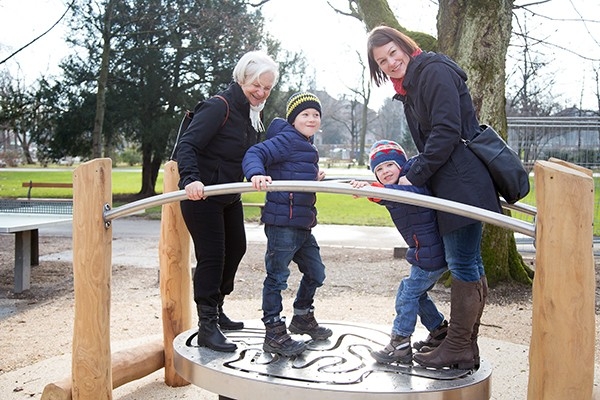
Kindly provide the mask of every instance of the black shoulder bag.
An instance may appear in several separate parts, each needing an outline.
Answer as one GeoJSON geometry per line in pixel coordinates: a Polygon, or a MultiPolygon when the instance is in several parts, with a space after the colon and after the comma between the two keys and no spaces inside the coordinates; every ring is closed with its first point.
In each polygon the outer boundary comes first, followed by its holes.
{"type": "Polygon", "coordinates": [[[514,152],[491,126],[481,125],[481,130],[472,140],[461,139],[466,147],[472,151],[486,166],[490,174],[498,192],[508,204],[513,204],[526,196],[530,192],[529,175],[515,150],[514,152]]]}

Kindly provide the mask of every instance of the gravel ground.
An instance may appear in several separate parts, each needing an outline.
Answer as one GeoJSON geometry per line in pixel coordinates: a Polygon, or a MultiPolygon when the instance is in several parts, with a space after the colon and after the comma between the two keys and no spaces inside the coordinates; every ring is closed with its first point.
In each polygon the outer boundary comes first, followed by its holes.
{"type": "MultiPolygon", "coordinates": [[[[0,392],[5,400],[39,398],[45,385],[70,374],[70,359],[73,323],[73,287],[72,266],[69,261],[45,261],[39,266],[32,269],[32,289],[18,296],[12,293],[13,284],[14,238],[10,235],[0,235],[0,367],[0,392]]],[[[323,246],[322,256],[327,268],[327,282],[317,293],[316,318],[377,324],[390,326],[394,316],[393,304],[398,283],[408,270],[408,265],[404,260],[393,258],[392,252],[336,246],[323,246]]],[[[114,351],[120,346],[162,334],[157,257],[155,265],[136,266],[120,264],[116,259],[113,266],[111,316],[111,343],[114,351]]],[[[490,341],[497,351],[501,346],[496,341],[507,342],[526,353],[531,333],[531,287],[512,284],[499,286],[490,291],[480,333],[483,338],[490,341]]],[[[236,290],[226,301],[226,310],[232,318],[260,319],[260,299],[264,269],[263,265],[264,243],[250,245],[237,275],[236,290]]],[[[162,373],[159,371],[143,379],[116,389],[113,394],[117,399],[146,399],[171,397],[163,392],[162,373]]],[[[504,376],[502,371],[494,371],[493,399],[507,399],[526,398],[504,390],[498,379],[513,379],[512,386],[520,379],[521,390],[527,385],[527,365],[514,369],[518,377],[504,376]]],[[[70,250],[72,244],[70,238],[40,237],[40,255],[70,250]]],[[[177,391],[173,398],[215,398],[215,396],[192,385],[181,389],[166,388],[177,391]]],[[[449,311],[449,289],[437,284],[431,294],[446,316],[449,311]]],[[[298,272],[293,272],[286,292],[284,314],[291,315],[291,304],[299,277],[298,272]]],[[[600,345],[598,336],[596,342],[596,370],[600,364],[598,352],[600,345]]],[[[599,326],[597,317],[596,330],[599,326]]]]}

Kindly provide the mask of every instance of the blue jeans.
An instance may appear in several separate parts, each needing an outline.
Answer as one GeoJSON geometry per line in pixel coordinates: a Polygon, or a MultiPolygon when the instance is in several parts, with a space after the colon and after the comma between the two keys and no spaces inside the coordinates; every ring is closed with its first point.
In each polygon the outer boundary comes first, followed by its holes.
{"type": "Polygon", "coordinates": [[[427,293],[439,279],[447,269],[443,268],[433,271],[428,271],[413,265],[410,270],[410,275],[402,280],[397,291],[395,307],[396,311],[396,316],[394,320],[392,331],[393,334],[406,337],[411,336],[414,332],[418,314],[422,324],[430,331],[439,326],[444,320],[444,316],[438,310],[433,301],[427,293]]]}
{"type": "Polygon", "coordinates": [[[480,280],[484,274],[484,270],[481,255],[482,222],[477,222],[463,227],[447,234],[442,237],[445,249],[445,256],[452,278],[467,282],[474,282],[480,280]]]}
{"type": "Polygon", "coordinates": [[[321,287],[325,279],[325,267],[321,260],[320,249],[311,231],[297,228],[276,226],[267,224],[264,229],[267,237],[267,251],[265,257],[265,263],[267,275],[264,281],[262,302],[263,316],[263,323],[270,323],[278,320],[283,309],[281,291],[287,289],[287,281],[290,274],[289,264],[294,261],[303,275],[293,304],[294,310],[309,310],[312,306],[317,287],[321,287]]]}

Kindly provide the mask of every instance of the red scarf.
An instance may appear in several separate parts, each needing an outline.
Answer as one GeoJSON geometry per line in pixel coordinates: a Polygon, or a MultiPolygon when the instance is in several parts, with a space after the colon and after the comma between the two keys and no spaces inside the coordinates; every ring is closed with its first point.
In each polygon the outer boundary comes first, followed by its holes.
{"type": "MultiPolygon", "coordinates": [[[[404,96],[406,95],[406,91],[403,86],[403,83],[404,77],[400,78],[390,78],[391,81],[396,92],[397,93],[404,96]]],[[[411,54],[411,59],[422,53],[422,49],[418,48],[411,54]]]]}

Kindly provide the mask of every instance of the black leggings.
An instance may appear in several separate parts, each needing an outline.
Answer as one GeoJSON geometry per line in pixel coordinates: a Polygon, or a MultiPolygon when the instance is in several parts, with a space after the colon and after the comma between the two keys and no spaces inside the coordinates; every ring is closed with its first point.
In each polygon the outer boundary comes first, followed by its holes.
{"type": "Polygon", "coordinates": [[[194,299],[197,305],[216,306],[222,301],[224,296],[233,292],[235,275],[240,262],[246,251],[246,241],[243,212],[241,200],[228,204],[219,203],[213,199],[195,201],[185,200],[181,202],[182,215],[193,240],[197,262],[193,279],[194,299]]]}

